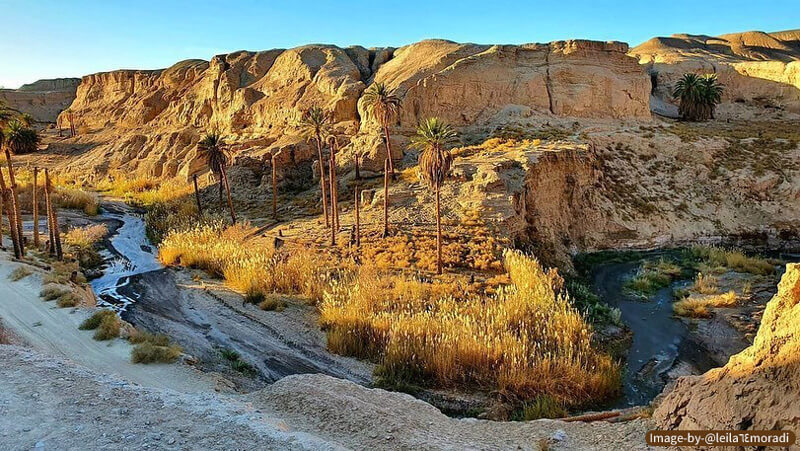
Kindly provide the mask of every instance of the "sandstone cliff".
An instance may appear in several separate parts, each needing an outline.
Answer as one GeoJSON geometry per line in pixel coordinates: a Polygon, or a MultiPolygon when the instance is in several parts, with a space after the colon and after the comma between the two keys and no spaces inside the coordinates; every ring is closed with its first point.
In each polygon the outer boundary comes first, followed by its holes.
{"type": "MultiPolygon", "coordinates": [[[[333,112],[337,130],[346,145],[350,136],[356,135],[353,146],[372,156],[379,142],[373,124],[360,122],[364,112],[357,104],[363,90],[374,81],[384,82],[404,97],[404,109],[399,121],[400,137],[422,117],[441,116],[462,127],[509,122],[509,116],[532,115],[648,119],[649,80],[633,58],[626,56],[626,44],[574,41],[516,46],[492,46],[436,41],[424,41],[397,49],[371,49],[313,45],[286,50],[239,52],[216,56],[209,62],[198,60],[185,61],[160,71],[117,71],[84,76],[71,108],[82,136],[69,143],[88,150],[72,167],[100,173],[115,169],[169,177],[189,175],[201,166],[194,161],[194,146],[201,132],[215,125],[235,139],[242,154],[258,157],[284,150],[283,161],[301,162],[311,160],[315,154],[297,134],[296,122],[302,110],[315,104],[333,112]]],[[[368,156],[365,163],[368,168],[373,160],[368,156]]]]}
{"type": "Polygon", "coordinates": [[[719,79],[726,87],[723,97],[724,103],[720,109],[722,115],[737,116],[758,114],[764,110],[784,110],[795,113],[800,112],[800,30],[791,30],[783,32],[767,33],[755,31],[722,35],[717,37],[684,34],[654,38],[632,49],[630,55],[637,57],[652,75],[654,82],[654,95],[661,100],[671,101],[671,92],[677,79],[685,73],[716,73],[719,79]],[[754,111],[747,112],[746,106],[754,107],[754,111]]]}
{"type": "Polygon", "coordinates": [[[21,112],[31,114],[37,122],[55,122],[58,115],[72,103],[76,96],[76,90],[80,80],[75,78],[40,80],[33,83],[24,85],[16,90],[0,90],[0,99],[6,102],[8,106],[21,112]]]}
{"type": "Polygon", "coordinates": [[[715,369],[701,376],[686,377],[679,380],[673,391],[667,394],[652,416],[660,428],[696,430],[700,429],[729,430],[790,430],[800,433],[800,343],[800,264],[789,264],[778,288],[778,292],[767,305],[760,328],[752,346],[733,356],[723,368],[715,369]]]}

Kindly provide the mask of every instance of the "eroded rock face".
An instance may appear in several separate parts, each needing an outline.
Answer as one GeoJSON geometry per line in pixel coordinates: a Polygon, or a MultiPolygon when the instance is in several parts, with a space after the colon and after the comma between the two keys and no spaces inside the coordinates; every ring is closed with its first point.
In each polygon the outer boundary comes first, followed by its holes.
{"type": "MultiPolygon", "coordinates": [[[[397,49],[373,49],[312,45],[286,50],[239,52],[216,56],[210,61],[186,60],[167,69],[152,71],[117,71],[84,76],[70,108],[82,136],[74,140],[93,149],[71,167],[99,173],[116,169],[165,177],[186,176],[193,171],[194,146],[203,130],[216,126],[229,136],[244,153],[254,157],[293,152],[293,157],[281,156],[283,162],[308,163],[316,154],[298,134],[297,121],[302,111],[313,105],[331,111],[342,148],[351,141],[364,155],[364,170],[382,168],[381,142],[373,121],[363,121],[365,110],[358,102],[367,86],[376,81],[385,83],[402,97],[404,105],[394,141],[396,158],[402,157],[406,142],[403,138],[422,117],[440,116],[460,127],[506,123],[510,109],[518,115],[546,115],[608,118],[648,118],[649,79],[634,58],[626,56],[626,44],[585,41],[571,41],[515,46],[495,46],[455,43],[447,41],[424,41],[397,49]]],[[[66,127],[67,115],[62,114],[58,121],[66,127]]]]}
{"type": "Polygon", "coordinates": [[[55,122],[58,114],[69,106],[76,97],[76,92],[80,79],[71,78],[63,79],[41,80],[25,85],[16,90],[0,90],[0,100],[5,101],[8,107],[31,115],[38,122],[55,122]]]}
{"type": "Polygon", "coordinates": [[[800,112],[800,29],[774,33],[750,32],[723,35],[716,37],[697,35],[674,35],[668,38],[656,37],[630,50],[630,55],[637,57],[656,80],[654,93],[658,98],[672,102],[671,93],[677,80],[685,73],[716,73],[720,82],[725,85],[720,113],[735,117],[745,113],[738,106],[768,107],[772,109],[784,109],[791,112],[800,112]]]}
{"type": "Polygon", "coordinates": [[[767,305],[760,328],[752,346],[731,358],[727,365],[700,376],[685,377],[679,380],[673,391],[667,395],[655,411],[653,417],[659,427],[669,429],[792,430],[796,432],[800,430],[800,334],[800,264],[789,264],[778,288],[778,292],[767,305]]]}

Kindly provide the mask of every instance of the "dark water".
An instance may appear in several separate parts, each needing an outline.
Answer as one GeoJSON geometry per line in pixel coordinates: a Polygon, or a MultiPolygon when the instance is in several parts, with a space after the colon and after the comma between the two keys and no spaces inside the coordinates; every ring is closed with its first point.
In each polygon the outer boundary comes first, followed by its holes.
{"type": "Polygon", "coordinates": [[[646,404],[661,392],[665,384],[662,374],[669,370],[681,356],[681,346],[688,333],[687,325],[673,316],[672,305],[673,296],[671,287],[661,289],[646,302],[626,293],[623,287],[626,282],[647,258],[643,259],[624,263],[613,263],[596,267],[592,276],[594,288],[604,301],[622,312],[622,320],[633,332],[632,344],[627,354],[627,368],[624,378],[623,395],[616,407],[622,407],[646,404]]]}

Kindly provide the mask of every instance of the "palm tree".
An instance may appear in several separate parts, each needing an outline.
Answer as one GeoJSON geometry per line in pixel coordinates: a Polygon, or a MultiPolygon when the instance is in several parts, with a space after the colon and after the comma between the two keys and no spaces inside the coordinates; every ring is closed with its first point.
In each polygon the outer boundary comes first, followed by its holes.
{"type": "Polygon", "coordinates": [[[10,197],[13,217],[17,230],[16,232],[18,236],[20,251],[21,255],[25,256],[23,237],[23,229],[21,219],[20,207],[16,181],[11,156],[10,149],[12,146],[11,136],[12,132],[9,132],[5,139],[5,143],[3,147],[8,168],[9,176],[9,188],[11,193],[10,197]]]}
{"type": "Polygon", "coordinates": [[[22,113],[19,118],[20,122],[26,127],[31,127],[35,122],[35,118],[34,120],[33,116],[28,113],[22,113]]]}
{"type": "Polygon", "coordinates": [[[14,116],[13,111],[7,107],[7,105],[4,101],[0,100],[0,129],[5,128],[14,116]]]}
{"type": "MultiPolygon", "coordinates": [[[[5,183],[2,168],[0,166],[0,199],[2,202],[1,208],[5,208],[8,217],[9,227],[9,234],[11,238],[15,257],[17,259],[22,258],[21,248],[18,233],[17,235],[18,228],[15,219],[15,213],[11,194],[5,183]]],[[[0,242],[2,237],[0,232],[0,242]]]]}
{"type": "Polygon", "coordinates": [[[440,203],[440,190],[451,168],[453,158],[447,146],[457,143],[457,132],[448,124],[438,118],[434,117],[426,120],[418,125],[416,134],[411,141],[411,146],[421,150],[418,161],[421,177],[435,190],[436,208],[437,246],[437,273],[442,275],[442,241],[440,203]]]}
{"type": "Polygon", "coordinates": [[[385,84],[380,82],[372,84],[362,95],[366,114],[372,117],[378,121],[381,127],[384,139],[386,150],[386,154],[389,161],[389,165],[392,176],[394,178],[394,169],[391,150],[390,133],[390,124],[397,116],[401,108],[401,101],[399,97],[394,94],[394,91],[389,91],[385,84]]]}
{"type": "Polygon", "coordinates": [[[230,159],[228,147],[220,133],[216,130],[210,130],[198,143],[198,150],[201,157],[205,159],[212,173],[220,180],[220,184],[224,187],[227,193],[227,201],[232,221],[235,225],[236,219],[235,211],[232,200],[230,184],[227,175],[227,167],[230,159]]]}
{"type": "Polygon", "coordinates": [[[325,217],[326,226],[330,225],[329,221],[325,176],[323,153],[322,150],[324,141],[330,133],[330,127],[332,120],[331,114],[325,112],[322,108],[314,106],[305,111],[301,117],[299,125],[303,135],[307,140],[315,142],[317,148],[320,180],[321,194],[323,209],[323,213],[325,217]]]}
{"type": "Polygon", "coordinates": [[[36,130],[24,125],[24,123],[18,120],[14,120],[9,124],[6,139],[6,147],[12,151],[16,155],[35,152],[37,150],[40,138],[36,130]]]}
{"type": "Polygon", "coordinates": [[[676,84],[673,93],[673,97],[680,101],[679,112],[683,119],[693,121],[704,121],[713,118],[716,105],[720,103],[723,90],[723,86],[718,82],[715,74],[711,74],[702,76],[692,73],[685,73],[676,84]]]}

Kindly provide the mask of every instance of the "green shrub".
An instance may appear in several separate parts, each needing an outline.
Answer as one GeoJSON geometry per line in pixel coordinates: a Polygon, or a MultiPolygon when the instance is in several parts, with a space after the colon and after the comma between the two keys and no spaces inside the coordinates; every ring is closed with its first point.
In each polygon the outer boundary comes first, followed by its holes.
{"type": "Polygon", "coordinates": [[[160,346],[165,347],[170,345],[170,338],[163,334],[153,334],[149,332],[145,331],[137,331],[128,338],[129,342],[133,344],[150,343],[156,346],[160,346]]]}
{"type": "Polygon", "coordinates": [[[534,420],[544,418],[561,418],[566,417],[568,413],[564,406],[551,397],[547,396],[540,396],[531,401],[524,403],[523,406],[516,419],[524,421],[534,420]]]}

